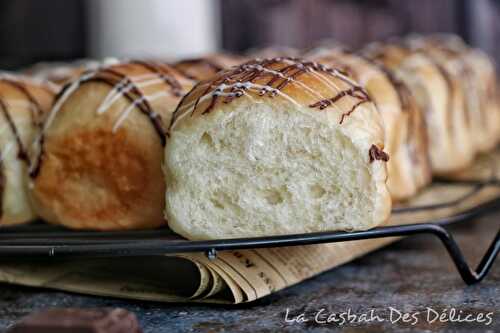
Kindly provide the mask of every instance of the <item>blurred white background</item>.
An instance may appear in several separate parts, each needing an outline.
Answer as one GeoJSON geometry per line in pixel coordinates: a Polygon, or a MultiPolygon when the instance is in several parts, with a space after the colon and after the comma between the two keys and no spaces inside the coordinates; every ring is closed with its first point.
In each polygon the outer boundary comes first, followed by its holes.
{"type": "Polygon", "coordinates": [[[101,58],[109,56],[120,57],[145,57],[171,59],[196,56],[216,51],[220,43],[219,33],[220,31],[219,4],[218,0],[184,0],[180,1],[158,0],[139,1],[135,0],[91,0],[87,17],[88,31],[87,39],[89,56],[95,58],[101,58]]]}
{"type": "Polygon", "coordinates": [[[158,58],[168,61],[173,59],[194,57],[204,54],[223,50],[234,53],[243,53],[249,50],[272,45],[289,46],[303,49],[312,47],[323,40],[335,40],[353,49],[359,48],[372,41],[414,33],[448,32],[458,34],[470,44],[484,49],[500,63],[500,0],[289,0],[38,0],[0,0],[0,69],[17,69],[41,61],[71,61],[75,59],[112,57],[133,58],[158,58]]]}

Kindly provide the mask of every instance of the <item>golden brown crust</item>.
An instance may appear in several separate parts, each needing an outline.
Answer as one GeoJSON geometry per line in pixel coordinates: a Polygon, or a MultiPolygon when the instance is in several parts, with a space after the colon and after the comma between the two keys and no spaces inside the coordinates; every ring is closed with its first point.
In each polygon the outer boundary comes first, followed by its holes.
{"type": "Polygon", "coordinates": [[[162,63],[133,61],[103,68],[82,78],[62,92],[45,125],[42,148],[39,155],[39,167],[34,169],[32,197],[41,216],[50,222],[78,229],[95,229],[102,230],[152,228],[165,223],[162,215],[165,187],[161,167],[166,127],[170,121],[171,114],[182,93],[191,86],[192,82],[174,69],[162,63]]]}
{"type": "Polygon", "coordinates": [[[334,106],[338,103],[347,108],[339,108],[345,111],[337,114],[340,124],[362,104],[371,101],[366,91],[345,74],[340,71],[312,61],[307,61],[294,58],[281,57],[277,58],[250,61],[232,69],[220,72],[212,79],[198,83],[189,94],[182,99],[173,115],[170,128],[174,128],[179,120],[187,116],[192,117],[201,116],[208,113],[220,104],[227,104],[243,96],[254,99],[274,98],[299,105],[304,105],[319,111],[340,110],[334,106]]]}
{"type": "Polygon", "coordinates": [[[140,143],[128,137],[126,129],[122,128],[115,133],[105,129],[99,129],[76,132],[61,138],[55,142],[51,141],[40,175],[35,180],[35,194],[39,205],[52,212],[41,213],[48,218],[53,214],[53,219],[60,223],[74,228],[107,229],[149,228],[161,225],[164,221],[161,217],[165,187],[161,179],[161,169],[153,155],[161,151],[161,146],[156,152],[146,153],[140,143]],[[103,191],[102,195],[99,194],[99,189],[103,191]]]}

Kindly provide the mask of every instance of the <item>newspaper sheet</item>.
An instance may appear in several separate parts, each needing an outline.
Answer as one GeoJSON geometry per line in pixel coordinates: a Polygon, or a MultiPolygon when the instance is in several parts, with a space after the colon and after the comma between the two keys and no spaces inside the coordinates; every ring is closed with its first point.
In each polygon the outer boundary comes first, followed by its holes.
{"type": "MultiPolygon", "coordinates": [[[[0,260],[0,281],[16,284],[58,289],[88,294],[168,302],[184,302],[237,303],[252,301],[305,280],[315,275],[343,264],[397,240],[397,237],[303,246],[219,252],[216,260],[210,260],[203,254],[192,253],[163,256],[86,259],[11,260],[0,260]]],[[[469,185],[434,183],[405,205],[410,206],[431,204],[457,201],[458,203],[431,210],[393,213],[387,225],[396,225],[425,222],[432,219],[454,215],[500,196],[500,186],[486,186],[476,191],[469,185]]],[[[471,170],[460,175],[460,179],[491,178],[496,171],[489,159],[498,160],[498,156],[489,155],[481,158],[471,170]]]]}

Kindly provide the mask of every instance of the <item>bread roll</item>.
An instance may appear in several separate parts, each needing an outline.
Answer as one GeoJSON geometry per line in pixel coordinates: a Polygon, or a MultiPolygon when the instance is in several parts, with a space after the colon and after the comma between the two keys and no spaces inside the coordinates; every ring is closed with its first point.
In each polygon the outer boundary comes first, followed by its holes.
{"type": "Polygon", "coordinates": [[[244,57],[233,55],[220,53],[211,55],[205,57],[182,60],[174,64],[174,67],[185,75],[197,81],[208,79],[214,76],[218,72],[224,69],[239,65],[245,61],[244,57]]]}
{"type": "Polygon", "coordinates": [[[422,111],[418,108],[412,95],[404,83],[399,80],[386,68],[369,61],[339,46],[331,48],[323,47],[311,51],[309,57],[328,66],[339,68],[346,72],[362,85],[376,105],[383,118],[385,127],[385,149],[391,157],[387,164],[388,178],[387,183],[393,200],[403,200],[412,196],[430,181],[430,164],[428,156],[427,133],[424,125],[422,111]]]}
{"type": "Polygon", "coordinates": [[[470,135],[467,124],[467,113],[465,108],[463,91],[460,80],[454,76],[450,68],[445,64],[421,52],[412,49],[400,43],[375,43],[366,47],[362,53],[373,60],[381,63],[393,71],[394,75],[407,84],[409,88],[415,97],[419,107],[424,110],[425,120],[429,141],[429,151],[432,169],[432,174],[441,175],[463,169],[470,164],[475,154],[475,150],[470,135]]]}
{"type": "Polygon", "coordinates": [[[166,216],[171,229],[189,239],[210,239],[261,236],[335,230],[359,230],[371,228],[384,222],[389,215],[391,202],[386,183],[386,163],[389,157],[383,150],[384,134],[382,119],[366,92],[350,78],[339,71],[314,62],[288,58],[275,58],[251,61],[230,70],[221,72],[212,79],[198,84],[183,99],[174,113],[165,150],[166,204],[166,216]]]}
{"type": "Polygon", "coordinates": [[[476,141],[477,149],[481,152],[489,151],[496,146],[500,137],[500,111],[495,99],[496,83],[496,69],[494,64],[487,54],[480,50],[467,46],[461,38],[455,35],[447,34],[438,34],[425,37],[414,37],[409,39],[413,46],[420,47],[427,49],[439,49],[449,60],[456,63],[458,74],[456,75],[461,77],[465,92],[467,109],[470,115],[471,123],[471,130],[476,141]]]}
{"type": "Polygon", "coordinates": [[[151,62],[133,61],[106,67],[85,74],[62,91],[47,119],[36,154],[37,158],[31,170],[32,186],[31,195],[37,211],[46,221],[76,229],[119,230],[157,227],[165,223],[163,213],[165,185],[161,168],[166,132],[173,110],[183,94],[192,86],[192,82],[168,65],[151,62]]]}
{"type": "Polygon", "coordinates": [[[41,125],[43,118],[49,109],[58,87],[45,82],[7,73],[0,73],[0,80],[0,212],[0,226],[18,224],[32,221],[36,216],[28,199],[28,168],[32,161],[29,151],[31,145],[41,125]]]}
{"type": "MultiPolygon", "coordinates": [[[[413,36],[408,40],[411,47],[416,50],[424,52],[441,64],[459,84],[463,92],[466,114],[466,123],[470,136],[470,141],[476,151],[486,151],[496,144],[498,134],[490,128],[486,105],[486,89],[482,88],[487,85],[487,79],[482,75],[480,67],[476,66],[476,60],[472,60],[468,48],[456,37],[446,35],[442,36],[419,37],[413,36]]],[[[496,123],[493,127],[497,128],[496,123]]]]}

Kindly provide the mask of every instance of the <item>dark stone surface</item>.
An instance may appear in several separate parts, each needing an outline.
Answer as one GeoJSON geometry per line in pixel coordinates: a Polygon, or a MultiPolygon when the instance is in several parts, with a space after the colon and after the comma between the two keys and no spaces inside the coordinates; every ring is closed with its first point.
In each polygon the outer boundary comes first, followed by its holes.
{"type": "MultiPolygon", "coordinates": [[[[0,284],[0,332],[25,315],[37,310],[53,307],[122,307],[137,313],[145,332],[153,333],[170,332],[272,332],[280,331],[299,332],[307,329],[316,332],[329,332],[336,330],[372,332],[389,331],[411,331],[500,332],[500,264],[496,264],[483,282],[474,286],[467,286],[463,283],[440,243],[436,240],[427,236],[417,236],[399,242],[337,269],[332,270],[307,281],[250,304],[231,306],[170,304],[121,300],[77,295],[61,292],[0,284]],[[358,316],[371,310],[386,321],[339,325],[338,323],[320,324],[313,321],[314,316],[322,307],[329,313],[339,313],[350,310],[358,316]],[[462,318],[469,313],[476,317],[481,313],[493,312],[491,324],[438,322],[430,324],[426,322],[426,306],[440,312],[454,308],[457,312],[462,311],[462,318]],[[416,324],[398,322],[390,323],[390,307],[402,311],[414,313],[421,311],[416,324]],[[287,308],[293,316],[304,312],[310,321],[306,323],[285,323],[285,315],[287,308]]],[[[452,231],[471,264],[476,264],[493,238],[499,226],[500,213],[453,227],[452,231]]]]}

